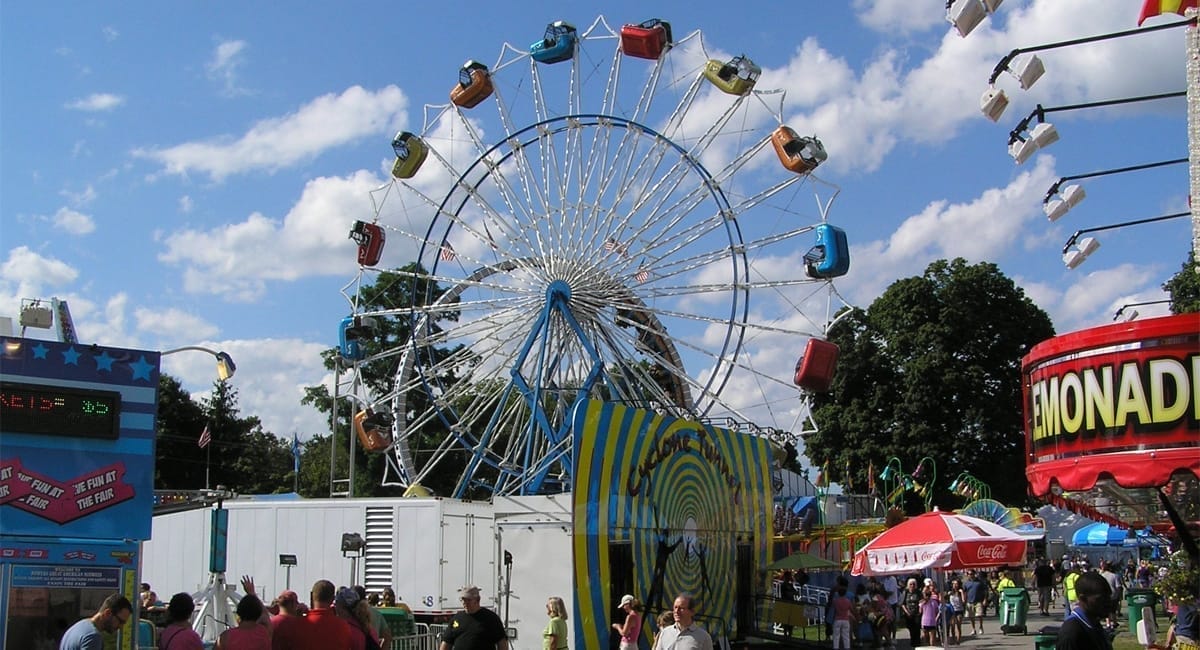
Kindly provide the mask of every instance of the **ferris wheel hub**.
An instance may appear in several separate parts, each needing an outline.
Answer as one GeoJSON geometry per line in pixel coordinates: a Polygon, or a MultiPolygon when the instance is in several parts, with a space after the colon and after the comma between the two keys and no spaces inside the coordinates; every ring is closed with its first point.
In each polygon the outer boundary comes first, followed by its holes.
{"type": "Polygon", "coordinates": [[[569,301],[572,295],[572,289],[568,283],[561,279],[557,279],[550,282],[546,291],[546,298],[548,303],[559,301],[565,304],[569,301]]]}

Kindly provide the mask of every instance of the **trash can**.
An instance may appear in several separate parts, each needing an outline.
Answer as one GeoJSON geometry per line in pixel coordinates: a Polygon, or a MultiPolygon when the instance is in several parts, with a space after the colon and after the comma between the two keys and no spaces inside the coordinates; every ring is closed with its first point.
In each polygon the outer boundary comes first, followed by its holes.
{"type": "Polygon", "coordinates": [[[1137,625],[1142,619],[1143,608],[1148,607],[1156,614],[1157,593],[1149,589],[1128,589],[1126,593],[1126,598],[1128,625],[1128,629],[1132,633],[1136,633],[1137,625]]]}
{"type": "Polygon", "coordinates": [[[397,607],[381,607],[377,609],[388,625],[394,639],[403,637],[412,636],[415,632],[415,620],[413,614],[407,608],[397,607]]]}
{"type": "Polygon", "coordinates": [[[1002,634],[1017,633],[1026,634],[1026,619],[1030,602],[1028,591],[1022,587],[1010,587],[1001,590],[999,605],[1001,628],[1002,634]]]}
{"type": "Polygon", "coordinates": [[[1035,650],[1055,650],[1057,642],[1059,626],[1046,626],[1039,630],[1037,634],[1034,638],[1034,646],[1035,650]]]}

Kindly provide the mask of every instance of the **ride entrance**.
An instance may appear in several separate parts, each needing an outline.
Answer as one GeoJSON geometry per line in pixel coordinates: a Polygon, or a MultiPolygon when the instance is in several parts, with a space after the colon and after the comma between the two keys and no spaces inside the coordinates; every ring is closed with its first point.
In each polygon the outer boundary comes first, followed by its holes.
{"type": "Polygon", "coordinates": [[[355,224],[350,235],[359,243],[360,271],[344,290],[351,311],[342,321],[339,350],[344,371],[336,396],[351,403],[359,446],[387,455],[383,482],[420,494],[433,477],[457,476],[446,496],[523,495],[568,492],[573,487],[573,415],[586,400],[594,399],[765,434],[782,447],[813,427],[804,395],[793,386],[793,364],[808,339],[821,338],[844,303],[831,282],[850,266],[845,233],[826,219],[837,189],[812,175],[827,155],[819,140],[784,124],[783,92],[756,88],[761,69],[748,57],[710,56],[699,31],[675,41],[668,23],[655,19],[614,29],[600,17],[585,30],[558,20],[531,46],[504,45],[491,65],[468,59],[457,76],[447,74],[451,102],[425,106],[421,129],[396,134],[390,179],[371,194],[372,215],[355,224]]]}

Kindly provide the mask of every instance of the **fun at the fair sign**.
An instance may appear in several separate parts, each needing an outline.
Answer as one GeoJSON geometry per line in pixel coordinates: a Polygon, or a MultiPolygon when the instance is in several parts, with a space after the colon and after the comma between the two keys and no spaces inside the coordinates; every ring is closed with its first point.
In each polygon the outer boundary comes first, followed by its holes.
{"type": "Polygon", "coordinates": [[[159,353],[19,338],[4,338],[0,369],[0,527],[6,535],[108,539],[149,539],[151,522],[159,353]]]}

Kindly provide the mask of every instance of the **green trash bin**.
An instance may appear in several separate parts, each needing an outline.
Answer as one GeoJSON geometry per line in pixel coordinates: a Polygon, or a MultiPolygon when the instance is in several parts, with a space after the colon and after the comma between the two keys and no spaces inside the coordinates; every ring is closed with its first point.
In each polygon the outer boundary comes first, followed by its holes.
{"type": "Polygon", "coordinates": [[[1057,642],[1059,628],[1056,626],[1043,627],[1034,637],[1034,646],[1035,650],[1055,650],[1057,642]]]}
{"type": "Polygon", "coordinates": [[[1016,633],[1025,634],[1027,630],[1026,621],[1030,600],[1028,592],[1024,587],[1010,587],[1001,590],[999,602],[999,610],[1002,634],[1016,633]]]}
{"type": "Polygon", "coordinates": [[[409,609],[405,607],[380,607],[376,610],[381,614],[388,625],[393,639],[415,635],[415,620],[413,615],[409,609]]]}
{"type": "Polygon", "coordinates": [[[1128,589],[1126,592],[1126,598],[1128,625],[1128,630],[1136,635],[1137,623],[1142,620],[1142,609],[1149,606],[1156,614],[1155,608],[1157,603],[1157,593],[1149,589],[1128,589]]]}

